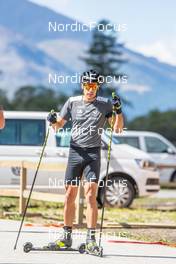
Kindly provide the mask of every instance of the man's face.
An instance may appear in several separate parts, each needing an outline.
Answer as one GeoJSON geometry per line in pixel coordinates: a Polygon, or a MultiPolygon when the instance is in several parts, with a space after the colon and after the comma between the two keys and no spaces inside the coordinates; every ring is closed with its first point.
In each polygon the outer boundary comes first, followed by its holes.
{"type": "Polygon", "coordinates": [[[83,83],[84,96],[86,96],[89,100],[94,98],[95,97],[99,87],[98,84],[99,83],[83,83]]]}

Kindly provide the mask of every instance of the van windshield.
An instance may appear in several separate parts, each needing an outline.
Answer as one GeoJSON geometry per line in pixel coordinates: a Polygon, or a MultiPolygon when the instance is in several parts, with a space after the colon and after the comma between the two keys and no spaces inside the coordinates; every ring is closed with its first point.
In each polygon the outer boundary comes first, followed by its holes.
{"type": "MultiPolygon", "coordinates": [[[[136,148],[140,149],[139,137],[135,136],[130,136],[119,134],[114,134],[112,138],[112,142],[115,144],[126,144],[136,148]]],[[[110,131],[108,134],[106,131],[106,135],[109,139],[110,135],[110,131]]]]}
{"type": "MultiPolygon", "coordinates": [[[[113,135],[112,140],[113,143],[116,144],[121,144],[120,141],[119,141],[117,136],[113,135]]],[[[107,139],[111,138],[110,137],[110,132],[105,132],[104,134],[107,139]]]]}
{"type": "MultiPolygon", "coordinates": [[[[71,132],[68,128],[68,130],[62,129],[64,130],[60,129],[56,134],[56,141],[57,147],[69,147],[70,145],[71,136],[71,132]]],[[[115,144],[122,144],[118,139],[118,137],[114,135],[113,134],[112,141],[115,144]]],[[[106,143],[108,144],[109,136],[110,138],[110,134],[111,133],[107,132],[103,135],[106,136],[102,138],[104,138],[106,143]]]]}
{"type": "Polygon", "coordinates": [[[113,138],[113,142],[116,144],[126,144],[136,148],[140,149],[140,146],[139,137],[135,136],[125,135],[117,134],[119,135],[114,135],[113,138]]]}

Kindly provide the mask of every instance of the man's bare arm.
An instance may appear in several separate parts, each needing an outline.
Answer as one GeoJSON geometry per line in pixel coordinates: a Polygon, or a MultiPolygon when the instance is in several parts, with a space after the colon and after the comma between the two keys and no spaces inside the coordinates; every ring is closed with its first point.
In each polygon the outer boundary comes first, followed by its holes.
{"type": "MultiPolygon", "coordinates": [[[[115,133],[121,133],[123,132],[124,124],[124,120],[123,115],[121,112],[120,114],[116,114],[114,118],[114,122],[113,129],[115,133]]],[[[112,117],[110,117],[109,119],[108,117],[108,121],[111,127],[111,123],[112,117]]]]}
{"type": "Polygon", "coordinates": [[[5,126],[5,121],[3,112],[3,108],[0,104],[0,129],[3,129],[5,126]]]}

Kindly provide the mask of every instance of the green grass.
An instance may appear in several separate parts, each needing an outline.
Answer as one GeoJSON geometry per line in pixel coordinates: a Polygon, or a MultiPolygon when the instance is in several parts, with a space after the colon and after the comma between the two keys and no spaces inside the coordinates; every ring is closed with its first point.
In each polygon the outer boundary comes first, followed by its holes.
{"type": "MultiPolygon", "coordinates": [[[[176,211],[169,211],[151,210],[147,209],[147,205],[158,205],[169,202],[175,202],[175,199],[170,199],[148,198],[135,199],[135,200],[131,208],[106,208],[105,213],[105,218],[108,222],[121,223],[153,223],[172,224],[176,224],[176,211]]],[[[33,214],[38,214],[35,216],[26,218],[26,220],[35,221],[35,220],[44,222],[53,221],[63,221],[63,204],[54,202],[47,202],[31,200],[29,207],[27,212],[33,214]]],[[[20,219],[20,215],[12,215],[4,216],[4,212],[18,212],[18,198],[6,197],[0,197],[0,218],[13,219],[20,219]]],[[[101,214],[99,209],[99,218],[101,214]]]]}
{"type": "Polygon", "coordinates": [[[154,223],[171,224],[175,224],[176,226],[176,211],[168,211],[152,210],[148,209],[148,206],[157,205],[162,205],[169,202],[172,203],[176,203],[176,199],[146,198],[138,198],[140,199],[135,199],[134,202],[130,208],[107,208],[105,211],[105,216],[106,220],[118,223],[154,223]]]}
{"type": "Polygon", "coordinates": [[[120,223],[154,223],[171,224],[175,224],[176,226],[176,212],[172,212],[154,211],[155,210],[152,211],[144,209],[107,209],[105,213],[105,219],[111,222],[120,223]]]}
{"type": "MultiPolygon", "coordinates": [[[[30,214],[37,214],[37,216],[32,217],[26,217],[25,220],[31,222],[38,222],[47,223],[51,221],[49,220],[58,221],[63,221],[63,204],[61,203],[49,202],[45,202],[41,201],[31,200],[27,212],[30,214]]],[[[21,220],[21,216],[18,213],[18,209],[19,205],[18,198],[12,197],[0,197],[0,218],[5,219],[21,220]],[[16,212],[18,214],[15,214],[4,216],[4,212],[12,213],[16,212]]]]}

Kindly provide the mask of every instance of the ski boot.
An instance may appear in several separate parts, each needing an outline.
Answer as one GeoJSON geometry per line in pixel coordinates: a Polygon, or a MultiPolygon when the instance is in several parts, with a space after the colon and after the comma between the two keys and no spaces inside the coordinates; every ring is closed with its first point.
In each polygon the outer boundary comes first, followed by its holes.
{"type": "Polygon", "coordinates": [[[60,238],[55,241],[56,242],[49,243],[48,247],[49,246],[54,247],[59,249],[62,248],[71,248],[72,244],[72,228],[66,226],[62,229],[64,229],[64,231],[60,238]]]}

